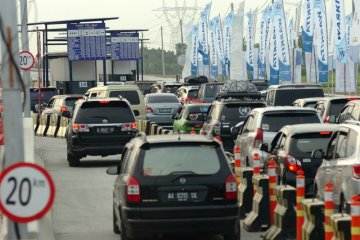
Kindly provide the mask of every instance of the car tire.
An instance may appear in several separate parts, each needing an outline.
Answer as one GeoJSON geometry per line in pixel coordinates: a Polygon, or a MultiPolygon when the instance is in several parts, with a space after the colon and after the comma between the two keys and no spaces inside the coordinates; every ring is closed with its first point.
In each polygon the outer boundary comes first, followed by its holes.
{"type": "Polygon", "coordinates": [[[120,233],[121,235],[120,239],[123,240],[130,240],[130,239],[127,235],[125,225],[123,222],[121,215],[120,216],[120,233]]]}
{"type": "Polygon", "coordinates": [[[72,153],[68,153],[67,155],[67,159],[70,167],[76,167],[80,165],[80,158],[76,156],[75,157],[72,153]]]}
{"type": "Polygon", "coordinates": [[[115,234],[120,234],[121,232],[117,223],[117,218],[115,213],[115,209],[113,206],[113,230],[115,234]]]}

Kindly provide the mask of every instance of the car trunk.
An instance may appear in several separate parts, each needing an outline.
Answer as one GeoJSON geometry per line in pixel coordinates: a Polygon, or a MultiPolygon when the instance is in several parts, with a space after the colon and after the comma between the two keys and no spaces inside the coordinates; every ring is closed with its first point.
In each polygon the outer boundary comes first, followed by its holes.
{"type": "Polygon", "coordinates": [[[152,108],[154,116],[155,115],[174,115],[176,114],[178,109],[181,105],[180,103],[150,103],[146,106],[152,108]]]}

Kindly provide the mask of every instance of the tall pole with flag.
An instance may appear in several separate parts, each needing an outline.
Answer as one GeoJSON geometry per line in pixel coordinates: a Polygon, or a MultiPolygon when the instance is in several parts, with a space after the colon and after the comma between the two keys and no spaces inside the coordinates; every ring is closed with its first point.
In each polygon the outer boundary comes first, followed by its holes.
{"type": "Polygon", "coordinates": [[[203,65],[205,69],[208,69],[209,63],[209,53],[208,34],[208,20],[211,8],[211,2],[206,5],[204,10],[200,13],[199,30],[199,45],[198,50],[199,52],[202,56],[203,61],[203,65]]]}
{"type": "Polygon", "coordinates": [[[215,22],[214,20],[210,20],[209,23],[209,39],[210,57],[210,76],[217,80],[218,76],[218,61],[216,45],[216,37],[215,22]]]}
{"type": "Polygon", "coordinates": [[[311,82],[311,67],[313,48],[313,44],[314,22],[314,13],[313,15],[314,7],[314,0],[303,0],[304,12],[303,17],[304,15],[302,30],[302,37],[303,51],[305,54],[305,59],[307,78],[307,82],[311,82]]]}
{"type": "Polygon", "coordinates": [[[193,76],[197,76],[198,74],[198,45],[199,47],[198,40],[198,31],[199,29],[197,24],[196,23],[193,27],[192,34],[191,59],[191,75],[193,76]]]}
{"type": "Polygon", "coordinates": [[[247,70],[250,76],[250,80],[253,80],[254,76],[253,54],[253,13],[251,8],[247,14],[248,20],[247,32],[246,47],[246,54],[247,66],[247,70]]]}
{"type": "Polygon", "coordinates": [[[230,12],[225,18],[224,21],[224,54],[226,67],[227,71],[227,75],[230,78],[231,57],[231,50],[232,32],[234,13],[232,8],[230,12]]]}

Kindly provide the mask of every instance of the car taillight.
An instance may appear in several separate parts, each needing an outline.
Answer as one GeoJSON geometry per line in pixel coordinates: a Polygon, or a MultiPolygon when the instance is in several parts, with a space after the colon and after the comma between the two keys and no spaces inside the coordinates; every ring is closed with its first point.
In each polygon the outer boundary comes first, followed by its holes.
{"type": "Polygon", "coordinates": [[[151,107],[147,106],[146,109],[147,114],[148,113],[152,113],[153,111],[153,109],[151,107]]]}
{"type": "Polygon", "coordinates": [[[360,164],[356,164],[352,166],[352,173],[354,178],[359,179],[360,179],[360,164]]]}
{"type": "Polygon", "coordinates": [[[285,159],[285,162],[286,168],[292,172],[296,173],[298,170],[302,170],[301,162],[297,159],[294,157],[290,155],[287,155],[285,159]]]}
{"type": "Polygon", "coordinates": [[[126,187],[127,201],[130,202],[140,202],[141,197],[140,194],[140,187],[138,182],[137,179],[132,176],[131,175],[128,179],[126,187]]]}
{"type": "Polygon", "coordinates": [[[220,122],[216,122],[215,124],[214,122],[213,128],[214,134],[217,135],[221,135],[221,123],[220,122]]]}
{"type": "Polygon", "coordinates": [[[329,116],[325,116],[324,121],[324,123],[328,123],[329,121],[329,116]]]}
{"type": "Polygon", "coordinates": [[[67,112],[68,110],[68,108],[66,107],[61,107],[60,110],[62,112],[67,112]]]}
{"type": "Polygon", "coordinates": [[[230,175],[227,179],[225,183],[225,199],[228,200],[237,200],[237,183],[236,178],[232,175],[230,175]]]}
{"type": "Polygon", "coordinates": [[[254,146],[255,148],[259,148],[260,146],[263,142],[263,130],[260,128],[258,128],[256,134],[254,142],[254,146]]]}
{"type": "Polygon", "coordinates": [[[137,129],[137,123],[135,122],[131,122],[129,123],[125,123],[122,125],[122,129],[120,130],[124,131],[128,131],[132,130],[137,129]]]}
{"type": "Polygon", "coordinates": [[[76,132],[88,132],[90,131],[87,125],[87,124],[74,123],[73,126],[73,131],[76,132]]]}

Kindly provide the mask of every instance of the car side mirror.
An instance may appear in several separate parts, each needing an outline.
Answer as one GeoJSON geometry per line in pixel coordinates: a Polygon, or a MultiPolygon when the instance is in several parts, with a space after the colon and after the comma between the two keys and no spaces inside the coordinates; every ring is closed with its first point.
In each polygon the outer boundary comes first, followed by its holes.
{"type": "Polygon", "coordinates": [[[316,149],[318,150],[314,150],[311,154],[311,158],[316,159],[322,159],[324,158],[324,154],[322,150],[320,149],[316,149]]]}
{"type": "Polygon", "coordinates": [[[107,174],[110,175],[118,175],[120,172],[120,166],[113,166],[109,167],[106,171],[107,174]]]}
{"type": "Polygon", "coordinates": [[[197,121],[204,121],[205,119],[204,115],[200,114],[197,116],[197,121]]]}
{"type": "Polygon", "coordinates": [[[237,137],[239,133],[240,128],[236,126],[232,127],[231,127],[230,131],[232,136],[233,136],[234,141],[237,137]]]}
{"type": "Polygon", "coordinates": [[[133,110],[135,116],[139,116],[140,115],[139,111],[135,110],[133,110]]]}
{"type": "Polygon", "coordinates": [[[178,120],[178,116],[176,115],[172,115],[172,119],[177,120],[178,120]]]}
{"type": "Polygon", "coordinates": [[[336,123],[336,116],[332,115],[329,117],[329,121],[327,122],[332,123],[336,123]]]}
{"type": "Polygon", "coordinates": [[[260,145],[260,150],[264,152],[269,152],[269,149],[267,148],[269,148],[267,143],[264,143],[260,145]]]}

